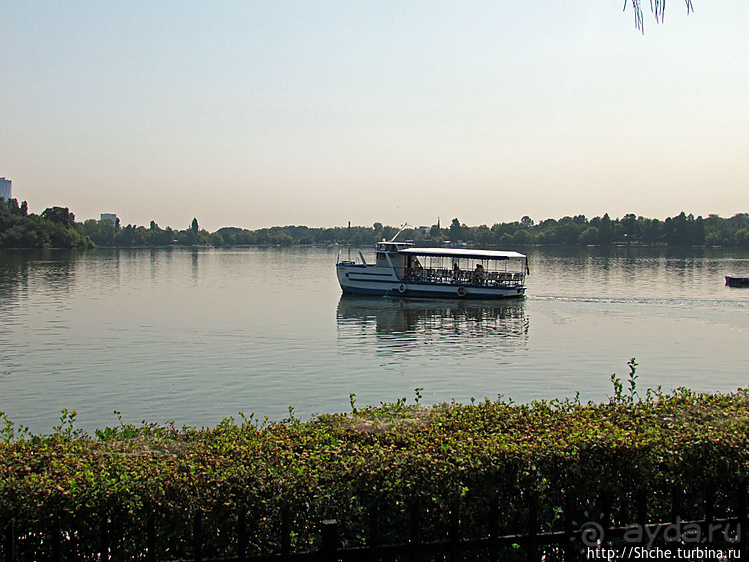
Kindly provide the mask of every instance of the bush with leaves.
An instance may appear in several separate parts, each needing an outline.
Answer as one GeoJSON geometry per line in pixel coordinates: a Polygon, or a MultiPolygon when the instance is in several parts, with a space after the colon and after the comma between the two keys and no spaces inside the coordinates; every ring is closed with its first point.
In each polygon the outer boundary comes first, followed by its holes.
{"type": "Polygon", "coordinates": [[[696,514],[708,483],[719,482],[718,509],[731,511],[732,492],[749,471],[749,393],[745,388],[729,394],[698,394],[682,388],[670,394],[650,390],[641,399],[636,390],[636,362],[631,360],[628,392],[615,376],[614,394],[607,402],[582,404],[578,399],[517,404],[501,397],[463,404],[451,403],[427,407],[402,401],[357,409],[351,395],[352,413],[323,415],[307,422],[291,417],[279,423],[256,420],[254,416],[226,419],[214,428],[201,429],[144,423],[139,426],[123,423],[89,435],[74,428],[75,412],[64,411],[59,425],[51,435],[33,435],[2,416],[0,455],[0,517],[15,519],[30,558],[48,553],[43,537],[51,517],[61,517],[65,527],[74,529],[76,555],[91,560],[98,545],[96,531],[105,517],[112,520],[113,553],[126,560],[145,548],[145,525],[153,512],[159,540],[158,558],[189,556],[183,537],[190,537],[192,517],[202,512],[206,554],[234,555],[239,514],[246,514],[252,552],[277,552],[280,548],[280,510],[286,505],[292,517],[292,549],[302,550],[316,547],[318,522],[329,517],[339,519],[343,545],[361,545],[367,537],[369,512],[377,504],[383,542],[407,542],[409,508],[419,502],[423,539],[443,538],[448,525],[447,509],[456,494],[462,503],[461,533],[465,536],[486,535],[490,498],[499,493],[503,531],[524,530],[529,490],[538,490],[542,528],[561,530],[559,510],[572,486],[579,498],[579,511],[590,511],[604,485],[609,485],[614,497],[623,499],[612,509],[612,522],[631,522],[635,495],[643,487],[648,490],[650,520],[664,520],[669,516],[670,492],[675,483],[695,500],[684,510],[696,514]]]}

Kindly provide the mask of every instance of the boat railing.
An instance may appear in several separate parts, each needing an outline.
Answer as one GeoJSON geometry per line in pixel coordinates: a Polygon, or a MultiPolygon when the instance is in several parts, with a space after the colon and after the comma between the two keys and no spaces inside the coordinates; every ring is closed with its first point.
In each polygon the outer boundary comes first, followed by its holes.
{"type": "Polygon", "coordinates": [[[412,281],[426,283],[482,286],[495,287],[513,287],[522,286],[525,280],[523,272],[502,272],[492,271],[481,273],[472,270],[437,268],[397,268],[398,277],[405,281],[412,281]]]}

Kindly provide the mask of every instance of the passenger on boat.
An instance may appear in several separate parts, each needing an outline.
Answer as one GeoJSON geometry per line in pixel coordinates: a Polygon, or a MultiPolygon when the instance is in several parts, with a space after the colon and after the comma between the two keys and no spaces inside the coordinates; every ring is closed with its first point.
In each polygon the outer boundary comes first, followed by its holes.
{"type": "Polygon", "coordinates": [[[407,267],[405,273],[406,279],[413,280],[420,280],[422,271],[422,267],[420,263],[417,258],[413,258],[409,257],[407,263],[407,267]]]}
{"type": "Polygon", "coordinates": [[[452,276],[453,282],[458,282],[461,276],[461,271],[457,262],[454,262],[453,265],[452,276]]]}
{"type": "Polygon", "coordinates": [[[484,267],[480,264],[476,264],[476,267],[473,273],[472,280],[473,284],[478,285],[482,285],[485,278],[485,272],[484,267]]]}

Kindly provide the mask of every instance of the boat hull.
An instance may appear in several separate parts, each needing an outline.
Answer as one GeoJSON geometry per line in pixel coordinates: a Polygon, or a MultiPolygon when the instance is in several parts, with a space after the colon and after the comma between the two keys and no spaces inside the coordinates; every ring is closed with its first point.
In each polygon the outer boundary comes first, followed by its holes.
{"type": "Polygon", "coordinates": [[[749,278],[745,277],[735,277],[725,276],[726,284],[727,286],[732,287],[749,288],[749,278]]]}
{"type": "Polygon", "coordinates": [[[437,298],[460,299],[495,299],[520,298],[524,296],[526,291],[525,285],[498,286],[486,286],[470,284],[446,283],[437,283],[418,281],[410,281],[399,279],[392,270],[359,264],[348,264],[340,263],[337,268],[338,280],[344,294],[368,295],[377,296],[389,296],[403,298],[437,298]]]}

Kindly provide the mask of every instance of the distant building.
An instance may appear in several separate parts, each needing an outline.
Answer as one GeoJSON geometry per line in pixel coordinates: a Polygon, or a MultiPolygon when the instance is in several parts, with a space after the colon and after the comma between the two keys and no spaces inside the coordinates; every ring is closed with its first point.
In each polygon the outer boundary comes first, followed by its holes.
{"type": "Polygon", "coordinates": [[[100,216],[100,220],[101,222],[106,221],[110,221],[114,224],[116,225],[117,223],[117,215],[113,213],[102,213],[100,216]]]}
{"type": "Polygon", "coordinates": [[[12,197],[12,181],[3,177],[0,180],[0,198],[3,198],[9,201],[12,197]]]}

